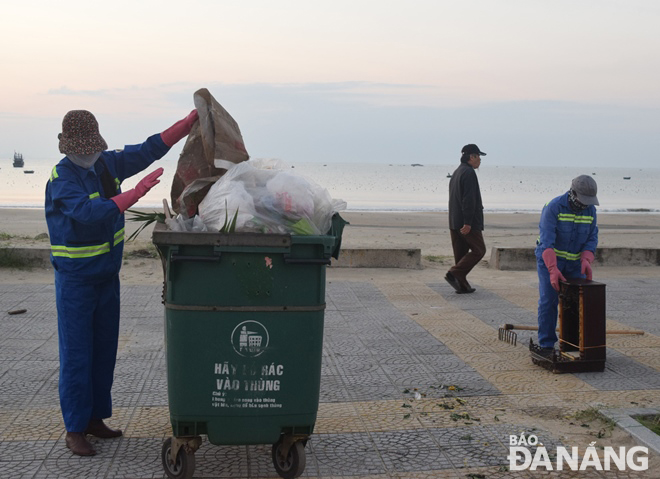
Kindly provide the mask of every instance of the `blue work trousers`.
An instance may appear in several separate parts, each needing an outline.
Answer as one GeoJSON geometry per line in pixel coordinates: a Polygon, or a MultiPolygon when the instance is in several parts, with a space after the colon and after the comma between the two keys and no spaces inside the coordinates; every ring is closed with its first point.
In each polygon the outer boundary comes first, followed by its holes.
{"type": "MultiPolygon", "coordinates": [[[[553,348],[558,339],[556,332],[558,312],[558,307],[559,293],[551,286],[549,272],[542,258],[537,256],[537,269],[539,281],[538,323],[538,341],[540,346],[544,348],[553,348]]],[[[558,268],[566,279],[575,278],[586,278],[581,273],[581,260],[572,260],[558,259],[557,264],[558,268]]]]}
{"type": "Polygon", "coordinates": [[[67,432],[83,432],[87,427],[90,419],[104,419],[110,417],[112,413],[111,391],[118,345],[120,306],[120,287],[118,274],[104,281],[86,281],[74,276],[55,272],[56,299],[58,318],[60,369],[59,385],[60,403],[65,426],[67,432]]]}

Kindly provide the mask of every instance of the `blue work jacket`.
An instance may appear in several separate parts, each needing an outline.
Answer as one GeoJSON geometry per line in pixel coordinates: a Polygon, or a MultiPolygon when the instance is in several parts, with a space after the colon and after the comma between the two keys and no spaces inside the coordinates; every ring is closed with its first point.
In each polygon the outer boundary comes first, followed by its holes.
{"type": "Polygon", "coordinates": [[[539,226],[540,234],[537,241],[536,256],[540,258],[544,250],[548,248],[554,248],[558,261],[565,260],[579,260],[581,252],[588,251],[595,253],[598,242],[598,232],[596,212],[595,206],[591,205],[576,214],[570,207],[568,199],[569,193],[565,194],[555,198],[546,204],[543,209],[539,226]]]}
{"type": "Polygon", "coordinates": [[[107,199],[101,183],[101,176],[106,166],[114,181],[119,194],[121,183],[126,179],[145,169],[155,161],[163,157],[169,150],[158,134],[150,137],[142,144],[126,146],[123,150],[104,151],[92,168],[86,169],[78,166],[65,157],[53,169],[46,188],[45,201],[45,212],[51,244],[51,262],[55,270],[61,273],[74,275],[82,280],[106,279],[119,272],[122,261],[124,234],[124,217],[113,200],[107,199]]]}

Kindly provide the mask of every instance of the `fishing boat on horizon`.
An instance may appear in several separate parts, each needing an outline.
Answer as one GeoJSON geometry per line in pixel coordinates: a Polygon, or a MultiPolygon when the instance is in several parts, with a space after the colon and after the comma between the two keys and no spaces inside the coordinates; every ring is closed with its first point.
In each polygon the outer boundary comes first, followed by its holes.
{"type": "Polygon", "coordinates": [[[24,162],[23,155],[20,153],[14,152],[13,162],[13,166],[18,168],[22,168],[24,166],[24,162]]]}

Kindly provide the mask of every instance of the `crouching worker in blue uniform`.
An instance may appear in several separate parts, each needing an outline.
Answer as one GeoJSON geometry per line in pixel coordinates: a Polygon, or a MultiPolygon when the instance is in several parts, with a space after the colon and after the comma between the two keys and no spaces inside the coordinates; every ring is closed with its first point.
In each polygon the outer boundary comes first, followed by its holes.
{"type": "Polygon", "coordinates": [[[559,281],[568,278],[581,278],[592,279],[592,264],[598,241],[598,231],[595,205],[599,205],[597,197],[597,184],[591,176],[582,175],[573,179],[570,190],[564,194],[551,200],[543,208],[539,225],[540,233],[535,251],[538,271],[540,297],[538,305],[538,339],[542,355],[548,358],[552,357],[554,346],[557,341],[556,329],[558,310],[559,281]]]}
{"type": "Polygon", "coordinates": [[[59,389],[60,403],[66,431],[66,445],[75,455],[88,456],[97,453],[85,435],[107,438],[122,436],[122,431],[109,428],[103,421],[112,415],[111,391],[118,344],[120,305],[119,271],[122,263],[124,232],[124,211],[133,205],[159,182],[163,169],[159,168],[142,179],[134,189],[122,192],[120,186],[124,180],[142,171],[166,154],[173,145],[189,133],[198,116],[195,111],[163,132],[149,137],[143,144],[126,146],[123,150],[108,151],[93,114],[84,110],[73,110],[64,115],[58,150],[66,155],[53,169],[45,192],[45,211],[51,244],[51,262],[54,268],[57,311],[60,365],[59,389]]]}

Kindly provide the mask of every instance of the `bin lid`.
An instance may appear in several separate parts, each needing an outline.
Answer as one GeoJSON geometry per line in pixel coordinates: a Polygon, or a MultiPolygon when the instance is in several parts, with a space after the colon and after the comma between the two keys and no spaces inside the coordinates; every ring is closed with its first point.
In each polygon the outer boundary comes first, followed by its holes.
{"type": "Polygon", "coordinates": [[[152,238],[153,243],[157,245],[187,245],[202,246],[206,245],[219,246],[273,247],[280,248],[289,248],[292,242],[291,235],[277,234],[249,233],[230,233],[208,232],[180,232],[169,230],[164,223],[156,223],[153,231],[152,238]]]}

